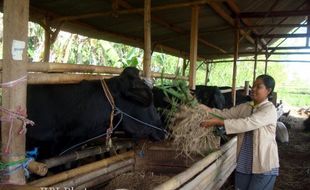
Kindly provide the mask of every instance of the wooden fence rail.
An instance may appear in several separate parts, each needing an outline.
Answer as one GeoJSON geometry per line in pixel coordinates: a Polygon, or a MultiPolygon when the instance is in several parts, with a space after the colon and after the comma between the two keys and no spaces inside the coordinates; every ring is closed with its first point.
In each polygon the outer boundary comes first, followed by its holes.
{"type": "MultiPolygon", "coordinates": [[[[118,68],[105,66],[83,65],[74,64],[58,63],[44,63],[42,62],[38,63],[27,63],[28,79],[28,84],[56,84],[77,83],[83,80],[98,80],[103,79],[110,78],[116,75],[119,75],[123,70],[122,68],[118,68]]],[[[152,72],[151,76],[155,78],[176,79],[184,80],[188,80],[188,77],[181,76],[177,76],[172,74],[164,74],[157,72],[152,72]]],[[[2,72],[2,60],[0,60],[0,69],[2,72]]]]}

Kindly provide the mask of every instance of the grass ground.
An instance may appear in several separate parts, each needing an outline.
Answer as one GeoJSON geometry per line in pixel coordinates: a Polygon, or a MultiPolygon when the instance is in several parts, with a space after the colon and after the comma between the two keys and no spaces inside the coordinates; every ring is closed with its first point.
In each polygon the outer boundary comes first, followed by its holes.
{"type": "Polygon", "coordinates": [[[295,89],[284,89],[280,90],[277,90],[278,97],[277,98],[279,103],[279,100],[282,100],[289,105],[300,107],[310,107],[310,89],[305,89],[301,90],[295,89]]]}

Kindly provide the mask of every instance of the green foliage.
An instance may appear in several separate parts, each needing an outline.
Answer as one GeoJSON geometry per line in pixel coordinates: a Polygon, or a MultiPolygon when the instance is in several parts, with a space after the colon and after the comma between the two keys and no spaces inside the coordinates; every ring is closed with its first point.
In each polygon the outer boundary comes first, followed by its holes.
{"type": "Polygon", "coordinates": [[[191,107],[197,105],[198,102],[197,101],[190,93],[190,91],[185,81],[181,80],[177,80],[174,86],[174,88],[171,88],[171,86],[158,86],[164,93],[166,97],[169,101],[172,104],[176,102],[179,104],[191,106],[191,107]]]}
{"type": "Polygon", "coordinates": [[[122,65],[123,68],[128,67],[137,67],[139,63],[138,59],[138,55],[135,54],[139,53],[137,48],[131,48],[128,53],[126,53],[122,54],[119,61],[123,64],[122,65]]]}
{"type": "Polygon", "coordinates": [[[166,122],[169,123],[171,119],[179,109],[180,105],[185,105],[189,107],[195,107],[198,103],[197,99],[193,96],[190,93],[190,91],[185,81],[181,80],[177,80],[174,86],[161,85],[157,86],[157,87],[161,89],[165,95],[165,99],[169,102],[171,106],[169,109],[165,109],[159,110],[164,115],[166,115],[166,122]]]}
{"type": "Polygon", "coordinates": [[[29,22],[28,27],[28,51],[27,49],[28,56],[32,58],[37,57],[37,59],[42,59],[42,54],[44,53],[40,50],[43,50],[44,44],[44,29],[38,25],[35,24],[31,22],[29,22]]]}

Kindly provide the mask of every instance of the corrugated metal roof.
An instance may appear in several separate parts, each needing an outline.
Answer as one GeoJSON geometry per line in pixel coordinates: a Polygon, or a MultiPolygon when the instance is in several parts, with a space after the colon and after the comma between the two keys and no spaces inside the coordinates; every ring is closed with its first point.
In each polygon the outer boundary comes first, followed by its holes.
{"type": "MultiPolygon", "coordinates": [[[[143,12],[120,14],[129,9],[144,8],[144,0],[39,0],[30,0],[30,20],[41,23],[45,23],[47,19],[54,27],[62,23],[61,28],[63,30],[88,36],[115,42],[119,42],[138,47],[143,47],[144,28],[143,25],[143,12]],[[82,18],[70,18],[70,16],[79,16],[97,13],[102,15],[82,18]],[[113,1],[118,3],[118,9],[111,14],[113,1]]],[[[212,59],[226,57],[233,51],[234,37],[234,26],[226,20],[234,21],[235,10],[229,5],[232,3],[237,6],[240,12],[261,12],[306,10],[306,0],[287,0],[283,1],[273,0],[227,0],[231,3],[221,0],[215,0],[211,3],[200,4],[199,25],[199,35],[198,56],[208,59],[212,59]],[[206,45],[206,41],[216,47],[216,48],[206,45]],[[226,15],[225,19],[219,15],[219,10],[222,15],[226,15]],[[223,55],[222,51],[229,52],[223,55]]],[[[189,55],[190,43],[191,6],[185,6],[183,7],[173,8],[162,10],[156,10],[152,11],[152,38],[153,46],[157,51],[164,52],[178,56],[189,55]]],[[[278,33],[288,33],[293,28],[281,28],[275,29],[264,27],[266,28],[256,28],[255,31],[248,28],[243,28],[243,33],[248,33],[249,37],[241,37],[239,52],[254,52],[254,44],[255,34],[278,33]]],[[[283,17],[276,17],[270,18],[267,13],[266,17],[260,18],[250,18],[241,20],[241,26],[252,24],[254,25],[263,24],[277,24],[281,23],[298,24],[305,19],[305,16],[293,17],[289,18],[283,17]]],[[[192,1],[188,0],[152,0],[152,7],[192,2],[203,2],[200,0],[192,1]]],[[[276,40],[272,40],[266,45],[270,45],[276,40]]],[[[269,38],[264,41],[268,42],[269,38]]],[[[260,45],[265,46],[261,42],[260,45]]]]}

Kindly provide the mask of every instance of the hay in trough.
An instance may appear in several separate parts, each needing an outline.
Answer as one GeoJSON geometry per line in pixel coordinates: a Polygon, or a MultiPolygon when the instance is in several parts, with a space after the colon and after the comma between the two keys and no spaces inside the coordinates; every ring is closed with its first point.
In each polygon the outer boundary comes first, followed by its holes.
{"type": "Polygon", "coordinates": [[[191,158],[191,155],[200,154],[198,155],[206,156],[207,154],[220,147],[220,138],[214,134],[214,127],[208,128],[204,128],[200,127],[200,123],[209,117],[208,113],[201,107],[197,105],[195,106],[190,106],[182,105],[170,120],[169,128],[171,129],[172,133],[173,144],[175,145],[177,150],[181,152],[179,153],[191,158]]]}
{"type": "Polygon", "coordinates": [[[129,190],[150,190],[161,184],[169,179],[169,177],[168,176],[158,175],[154,175],[154,173],[150,172],[147,173],[143,172],[132,172],[128,173],[125,173],[111,180],[104,188],[106,190],[124,189],[129,190]]]}

